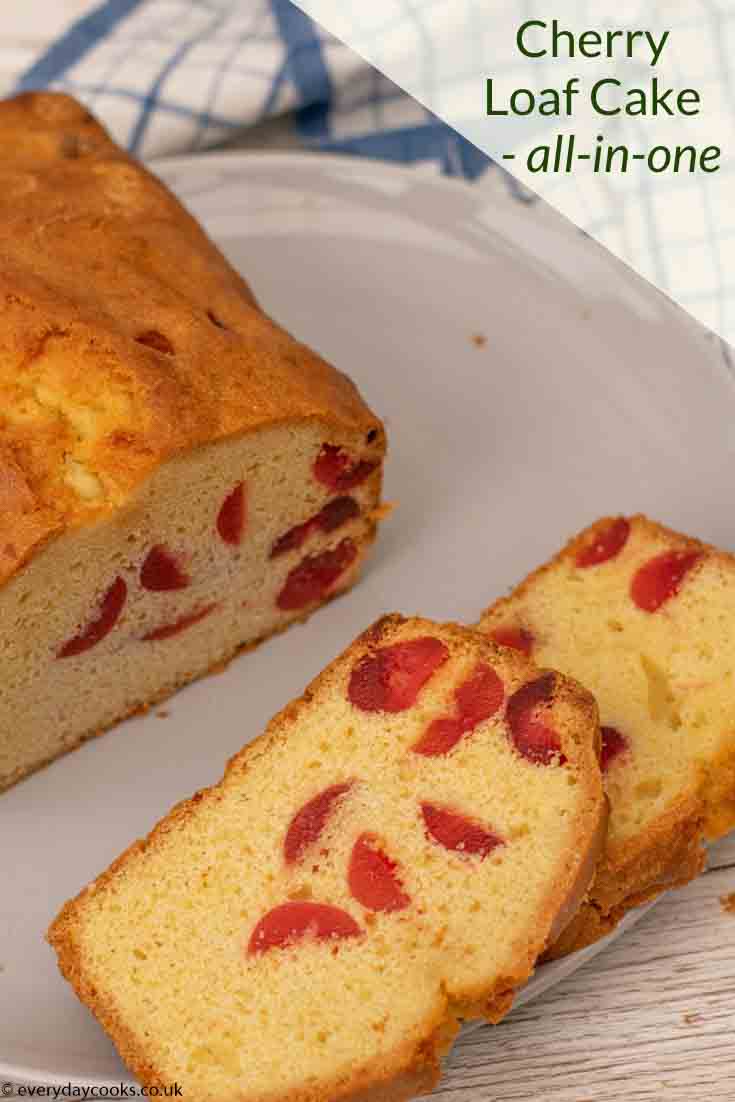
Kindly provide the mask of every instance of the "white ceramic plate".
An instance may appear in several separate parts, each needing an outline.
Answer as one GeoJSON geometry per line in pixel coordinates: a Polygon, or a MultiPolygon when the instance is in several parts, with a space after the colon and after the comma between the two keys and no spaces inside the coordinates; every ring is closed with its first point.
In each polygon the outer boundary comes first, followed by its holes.
{"type": "MultiPolygon", "coordinates": [[[[378,614],[390,610],[471,621],[485,605],[558,547],[568,535],[602,513],[641,510],[716,543],[735,546],[735,511],[732,507],[735,381],[719,342],[588,239],[544,208],[514,199],[498,172],[495,188],[431,179],[413,171],[323,155],[217,155],[168,162],[158,169],[252,282],[264,307],[355,378],[371,405],[387,419],[391,442],[386,496],[400,505],[384,530],[365,578],[355,591],[291,631],[174,697],[165,720],[153,715],[129,722],[0,796],[0,1080],[113,1084],[128,1078],[110,1043],[61,978],[42,934],[60,906],[179,799],[220,776],[225,761],[378,614]]],[[[523,997],[534,995],[589,958],[589,952],[539,970],[523,997]]]]}

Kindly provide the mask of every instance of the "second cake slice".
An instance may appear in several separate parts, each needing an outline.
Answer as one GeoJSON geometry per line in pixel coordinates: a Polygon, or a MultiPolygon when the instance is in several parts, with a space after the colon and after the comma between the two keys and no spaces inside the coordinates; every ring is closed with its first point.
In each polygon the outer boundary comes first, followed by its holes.
{"type": "Polygon", "coordinates": [[[271,723],[266,733],[232,760],[221,783],[176,807],[145,841],[138,842],[61,913],[49,933],[63,972],[112,1037],[129,1068],[147,1085],[179,1084],[185,1098],[222,1102],[271,1099],[407,1098],[436,1082],[440,1059],[463,1017],[502,1018],[541,952],[569,921],[586,891],[603,844],[606,811],[598,763],[599,733],[595,701],[573,681],[548,671],[464,628],[390,616],[376,623],[271,723]]]}
{"type": "Polygon", "coordinates": [[[556,954],[574,950],[610,931],[626,911],[668,887],[687,882],[704,867],[703,839],[716,839],[735,826],[735,557],[639,516],[604,518],[578,535],[550,562],[485,611],[479,626],[494,639],[575,676],[595,694],[600,708],[603,744],[602,764],[611,808],[609,842],[589,899],[554,950],[556,954]]]}

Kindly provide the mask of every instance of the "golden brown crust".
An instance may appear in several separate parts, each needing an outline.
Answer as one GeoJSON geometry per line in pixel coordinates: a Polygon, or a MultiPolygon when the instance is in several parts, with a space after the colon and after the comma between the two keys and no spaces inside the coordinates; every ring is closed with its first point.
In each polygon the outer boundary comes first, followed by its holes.
{"type": "Polygon", "coordinates": [[[706,838],[710,840],[716,840],[723,837],[735,828],[735,749],[725,751],[716,758],[708,771],[706,782],[703,831],[706,838]]]}
{"type": "Polygon", "coordinates": [[[0,585],[46,542],[73,526],[91,522],[119,507],[155,468],[174,454],[218,439],[289,421],[315,420],[336,431],[372,436],[364,454],[382,458],[384,432],[349,380],[278,327],[259,308],[245,282],[163,184],[128,157],[79,103],[61,93],[28,93],[0,103],[0,132],[6,154],[0,174],[0,223],[3,227],[0,277],[0,585]]]}
{"type": "MultiPolygon", "coordinates": [[[[613,850],[606,849],[599,863],[589,895],[576,916],[544,956],[545,960],[555,959],[578,950],[610,933],[628,911],[656,897],[670,888],[684,885],[701,873],[707,861],[703,838],[719,838],[735,827],[735,756],[735,752],[723,755],[708,773],[709,782],[706,791],[684,793],[676,804],[670,806],[642,832],[627,843],[618,843],[613,850]]],[[[597,534],[606,530],[617,517],[606,515],[572,538],[560,552],[530,574],[508,595],[497,600],[483,612],[480,622],[491,613],[495,616],[532,591],[537,581],[565,561],[573,560],[581,549],[594,541],[597,534]]],[[[673,547],[702,551],[735,569],[735,555],[661,525],[641,513],[628,518],[632,526],[637,526],[653,537],[666,539],[673,547]]]]}
{"type": "Polygon", "coordinates": [[[566,901],[559,910],[549,932],[547,943],[552,945],[570,925],[588,893],[605,850],[609,812],[606,801],[598,820],[594,837],[584,860],[580,865],[576,878],[568,893],[566,901]]]}
{"type": "Polygon", "coordinates": [[[639,839],[638,854],[631,853],[615,867],[604,853],[599,863],[592,889],[573,919],[542,957],[544,961],[558,959],[583,948],[610,934],[628,912],[656,898],[665,891],[688,883],[702,872],[706,863],[706,854],[702,844],[701,816],[696,812],[678,817],[676,811],[668,818],[662,816],[655,825],[656,838],[639,839]]]}
{"type": "MultiPolygon", "coordinates": [[[[464,1018],[481,1017],[496,1023],[511,1009],[516,988],[527,980],[550,934],[577,907],[586,892],[604,840],[606,810],[598,764],[599,734],[596,704],[588,692],[571,679],[558,675],[554,693],[580,710],[579,728],[564,734],[563,750],[576,765],[578,780],[590,797],[585,812],[580,816],[579,835],[586,843],[574,849],[537,917],[535,935],[519,948],[517,959],[507,975],[498,978],[491,989],[462,992],[450,1002],[446,996],[438,1000],[433,1018],[422,1024],[422,1040],[406,1042],[383,1056],[378,1067],[372,1064],[354,1070],[350,1078],[282,1095],[252,1098],[250,1102],[324,1102],[329,1099],[357,1102],[399,1102],[431,1089],[438,1081],[441,1061],[464,1018]]],[[[124,1062],[144,1085],[167,1085],[159,1070],[153,1066],[114,1004],[88,980],[76,934],[85,900],[108,884],[165,835],[186,823],[202,800],[218,799],[220,787],[237,780],[271,744],[287,737],[289,729],[331,673],[331,666],[309,684],[300,698],[287,705],[270,723],[264,733],[229,759],[221,782],[177,804],[145,839],[136,841],[116,861],[79,895],[66,903],[46,934],[58,957],[60,970],[112,1038],[124,1062]]],[[[478,643],[488,656],[529,674],[537,669],[521,655],[500,648],[480,634],[456,624],[442,624],[441,633],[476,652],[478,643]]],[[[337,661],[348,662],[388,639],[408,621],[396,613],[384,616],[357,638],[337,661]]],[[[429,621],[411,620],[421,630],[437,630],[429,621]]]]}
{"type": "Polygon", "coordinates": [[[697,801],[687,796],[671,807],[628,844],[617,848],[614,855],[606,853],[598,868],[591,896],[604,915],[624,904],[626,910],[656,896],[666,888],[686,883],[701,872],[704,865],[705,855],[702,843],[702,823],[701,810],[697,801]]]}

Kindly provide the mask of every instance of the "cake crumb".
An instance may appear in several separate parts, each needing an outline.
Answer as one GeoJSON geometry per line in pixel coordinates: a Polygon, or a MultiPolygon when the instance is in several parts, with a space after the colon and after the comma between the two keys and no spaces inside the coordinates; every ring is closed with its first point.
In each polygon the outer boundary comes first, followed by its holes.
{"type": "Polygon", "coordinates": [[[725,912],[735,915],[735,892],[728,895],[724,895],[720,897],[720,904],[725,912]]]}
{"type": "Polygon", "coordinates": [[[479,333],[474,333],[471,337],[472,342],[477,348],[481,348],[485,347],[487,343],[487,338],[485,334],[479,333]]]}
{"type": "Polygon", "coordinates": [[[164,709],[159,709],[156,713],[156,717],[163,719],[168,718],[171,714],[170,710],[164,709]]]}
{"type": "Polygon", "coordinates": [[[368,519],[372,521],[380,521],[384,520],[392,514],[397,507],[397,502],[388,502],[386,501],[371,510],[368,514],[368,519]]]}
{"type": "Polygon", "coordinates": [[[312,890],[308,884],[300,884],[287,894],[290,900],[308,900],[312,898],[312,890]]]}
{"type": "Polygon", "coordinates": [[[690,1025],[699,1024],[702,1019],[702,1015],[697,1012],[690,1012],[683,1015],[683,1020],[686,1025],[690,1025]]]}

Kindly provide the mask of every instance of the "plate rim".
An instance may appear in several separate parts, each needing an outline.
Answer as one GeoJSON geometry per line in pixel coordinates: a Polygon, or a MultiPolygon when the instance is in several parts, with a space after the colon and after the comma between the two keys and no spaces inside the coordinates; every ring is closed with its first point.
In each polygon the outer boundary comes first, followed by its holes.
{"type": "MultiPolygon", "coordinates": [[[[425,166],[347,153],[301,149],[256,149],[218,149],[197,153],[168,154],[140,162],[155,175],[181,169],[186,172],[219,164],[229,167],[234,164],[282,167],[297,164],[307,168],[317,166],[337,168],[350,167],[360,170],[361,174],[392,175],[399,179],[419,181],[428,188],[473,194],[484,185],[465,178],[427,170],[425,166]]],[[[612,267],[617,267],[655,296],[682,322],[719,347],[718,357],[732,383],[735,398],[735,347],[693,315],[670,295],[604,246],[600,241],[569,220],[544,197],[527,189],[530,199],[515,193],[505,181],[519,182],[503,166],[493,163],[484,179],[492,179],[493,187],[485,187],[483,197],[488,206],[494,203],[547,223],[577,246],[584,248],[594,247],[612,267]]],[[[513,236],[504,234],[507,240],[514,242],[513,236]]],[[[165,176],[162,182],[169,187],[165,176]]]]}

